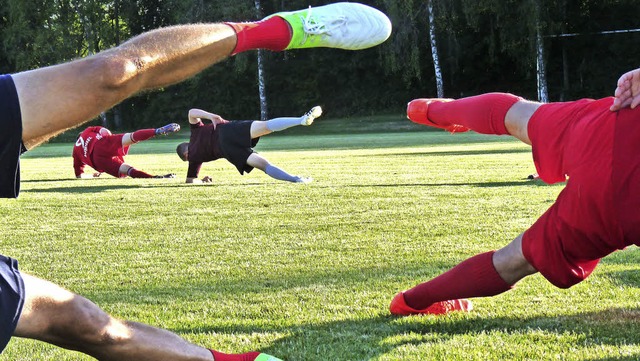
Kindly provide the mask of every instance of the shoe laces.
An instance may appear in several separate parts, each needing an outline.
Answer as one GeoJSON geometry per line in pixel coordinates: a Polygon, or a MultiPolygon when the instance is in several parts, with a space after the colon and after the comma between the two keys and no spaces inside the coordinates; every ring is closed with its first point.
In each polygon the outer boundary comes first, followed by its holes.
{"type": "Polygon", "coordinates": [[[312,17],[312,8],[310,5],[306,17],[301,17],[302,22],[305,35],[302,44],[304,44],[310,36],[317,35],[331,35],[331,32],[338,29],[347,24],[347,20],[346,16],[338,16],[328,19],[325,17],[312,17]]]}

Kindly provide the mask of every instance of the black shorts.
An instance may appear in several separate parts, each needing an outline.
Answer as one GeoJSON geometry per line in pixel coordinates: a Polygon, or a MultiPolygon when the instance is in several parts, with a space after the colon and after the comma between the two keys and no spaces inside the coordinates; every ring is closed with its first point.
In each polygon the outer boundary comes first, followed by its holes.
{"type": "Polygon", "coordinates": [[[254,151],[252,148],[258,143],[259,138],[251,139],[250,130],[253,120],[245,120],[243,121],[232,121],[218,125],[219,141],[220,148],[224,158],[234,165],[241,174],[250,172],[254,169],[247,164],[247,159],[254,151]]]}
{"type": "Polygon", "coordinates": [[[23,145],[22,140],[22,124],[19,101],[16,89],[12,78],[8,75],[2,75],[0,78],[0,120],[2,131],[0,131],[0,198],[17,198],[20,190],[20,169],[19,165],[20,155],[26,150],[23,145]]]}
{"type": "Polygon", "coordinates": [[[24,304],[25,296],[24,282],[18,270],[18,263],[16,260],[0,255],[0,353],[5,349],[15,330],[24,304]]]}

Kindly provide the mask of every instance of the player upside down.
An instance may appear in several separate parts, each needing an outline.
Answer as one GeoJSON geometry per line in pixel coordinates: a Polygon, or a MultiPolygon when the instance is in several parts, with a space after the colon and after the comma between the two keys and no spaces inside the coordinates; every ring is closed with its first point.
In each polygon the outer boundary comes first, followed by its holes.
{"type": "Polygon", "coordinates": [[[473,306],[466,298],[493,296],[509,290],[522,278],[538,272],[557,287],[568,288],[582,281],[590,275],[602,257],[633,244],[640,245],[640,121],[640,108],[622,108],[640,102],[640,69],[622,75],[615,96],[598,100],[586,99],[563,103],[543,104],[526,100],[508,93],[491,93],[457,100],[445,99],[415,99],[408,104],[407,115],[414,122],[444,129],[453,133],[471,130],[484,134],[511,135],[532,146],[533,160],[540,179],[547,183],[566,182],[566,186],[552,206],[528,229],[503,248],[477,255],[466,260],[440,276],[397,294],[390,303],[390,312],[395,315],[426,314],[440,314],[457,310],[468,311],[473,306]]]}

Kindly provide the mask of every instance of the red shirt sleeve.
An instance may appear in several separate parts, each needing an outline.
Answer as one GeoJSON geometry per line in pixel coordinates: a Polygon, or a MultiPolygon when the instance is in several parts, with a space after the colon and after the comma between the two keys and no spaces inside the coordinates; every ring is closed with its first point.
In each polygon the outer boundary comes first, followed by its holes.
{"type": "Polygon", "coordinates": [[[84,173],[84,169],[85,165],[79,158],[76,154],[75,150],[73,153],[73,165],[75,173],[75,176],[78,177],[83,173],[84,173]]]}

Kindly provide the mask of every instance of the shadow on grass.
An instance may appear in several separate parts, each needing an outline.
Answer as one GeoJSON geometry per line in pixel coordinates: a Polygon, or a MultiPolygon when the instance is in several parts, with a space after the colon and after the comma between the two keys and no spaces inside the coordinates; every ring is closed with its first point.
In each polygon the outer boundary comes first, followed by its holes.
{"type": "MultiPolygon", "coordinates": [[[[222,187],[229,188],[255,186],[261,186],[267,184],[262,182],[240,183],[232,183],[226,184],[218,182],[214,184],[187,184],[183,182],[174,182],[168,183],[159,178],[157,184],[142,183],[138,184],[125,183],[119,184],[88,184],[78,186],[77,183],[83,181],[74,179],[67,179],[57,180],[52,179],[48,180],[39,180],[23,181],[23,183],[32,183],[64,181],[77,182],[68,187],[38,188],[21,189],[21,193],[66,193],[73,194],[96,193],[111,190],[140,189],[165,188],[201,187],[222,187]]],[[[101,182],[97,180],[85,180],[88,182],[101,182]]]]}
{"type": "Polygon", "coordinates": [[[452,183],[420,183],[388,184],[358,184],[348,185],[348,187],[359,188],[368,188],[391,187],[393,188],[398,187],[453,187],[468,186],[482,188],[508,187],[515,186],[547,186],[546,184],[539,182],[533,182],[527,179],[523,179],[518,181],[502,182],[478,182],[472,183],[468,182],[452,183]]]}
{"type": "MultiPolygon", "coordinates": [[[[416,316],[401,318],[393,316],[378,316],[365,319],[338,321],[290,327],[267,327],[263,326],[249,327],[213,327],[205,329],[179,329],[174,331],[180,333],[250,333],[261,332],[268,333],[279,332],[288,334],[269,347],[260,351],[275,355],[286,360],[365,360],[379,357],[405,345],[417,345],[446,342],[462,335],[484,337],[493,332],[510,335],[521,340],[532,332],[532,342],[540,343],[540,331],[560,335],[567,335],[581,339],[581,347],[618,346],[622,344],[640,344],[640,309],[614,309],[588,313],[578,313],[570,316],[518,318],[501,317],[480,319],[471,315],[454,315],[450,317],[416,316]]],[[[638,360],[639,354],[622,358],[610,357],[592,360],[638,360]]]]}
{"type": "Polygon", "coordinates": [[[395,157],[418,156],[459,156],[482,155],[510,154],[531,153],[530,149],[522,148],[524,149],[498,149],[476,150],[450,151],[443,151],[436,148],[432,151],[410,152],[388,153],[376,155],[351,155],[355,158],[360,157],[372,158],[379,157],[388,158],[395,157]]]}

